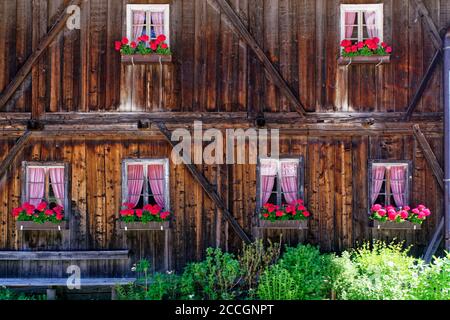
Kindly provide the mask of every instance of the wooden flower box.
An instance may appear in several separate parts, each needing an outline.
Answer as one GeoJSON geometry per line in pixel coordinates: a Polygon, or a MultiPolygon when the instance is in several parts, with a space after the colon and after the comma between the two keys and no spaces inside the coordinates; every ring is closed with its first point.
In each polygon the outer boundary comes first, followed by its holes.
{"type": "Polygon", "coordinates": [[[144,223],[138,222],[128,223],[121,221],[120,224],[120,228],[121,230],[130,231],[164,231],[170,229],[170,223],[169,221],[161,222],[154,222],[144,223]]]}
{"type": "Polygon", "coordinates": [[[263,220],[259,220],[259,228],[264,229],[283,229],[300,230],[304,230],[308,229],[308,222],[305,220],[293,220],[275,221],[263,220]]]}
{"type": "Polygon", "coordinates": [[[372,221],[372,228],[379,230],[421,230],[421,225],[412,223],[413,222],[406,221],[401,223],[389,221],[387,222],[382,222],[378,221],[374,220],[376,221],[372,221]]]}
{"type": "Polygon", "coordinates": [[[67,230],[68,228],[68,222],[64,221],[60,223],[56,223],[46,222],[42,224],[30,221],[17,221],[16,224],[16,229],[20,231],[60,231],[67,230]]]}
{"type": "Polygon", "coordinates": [[[172,55],[163,55],[153,54],[150,54],[146,55],[121,55],[121,62],[124,64],[151,64],[168,63],[172,62],[172,55]]]}
{"type": "Polygon", "coordinates": [[[373,56],[366,56],[346,57],[342,57],[344,56],[339,57],[338,62],[339,65],[348,65],[346,66],[353,64],[375,64],[377,65],[390,63],[390,55],[381,56],[377,56],[375,55],[373,56]]]}

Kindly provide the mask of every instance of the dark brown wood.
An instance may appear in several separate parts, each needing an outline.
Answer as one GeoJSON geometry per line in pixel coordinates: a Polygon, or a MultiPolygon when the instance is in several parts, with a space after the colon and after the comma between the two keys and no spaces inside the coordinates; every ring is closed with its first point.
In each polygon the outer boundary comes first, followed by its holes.
{"type": "Polygon", "coordinates": [[[426,89],[431,78],[432,77],[438,63],[441,59],[442,55],[442,50],[437,50],[421,81],[409,105],[406,110],[405,119],[406,121],[410,121],[413,113],[417,105],[422,97],[425,90],[426,89]]]}
{"type": "Polygon", "coordinates": [[[437,50],[441,50],[443,45],[441,36],[440,35],[437,27],[433,20],[430,16],[430,14],[427,8],[423,2],[422,0],[413,0],[412,2],[416,7],[420,14],[420,15],[424,20],[426,26],[430,33],[432,42],[437,50]]]}
{"type": "Polygon", "coordinates": [[[169,229],[170,229],[170,222],[160,222],[162,223],[156,222],[142,223],[136,222],[132,223],[128,223],[121,221],[120,223],[120,227],[122,230],[129,231],[163,231],[169,229]]]}
{"type": "Polygon", "coordinates": [[[32,133],[28,131],[27,131],[19,138],[15,144],[11,149],[0,165],[0,180],[4,175],[17,156],[22,152],[30,140],[32,133]]]}
{"type": "Polygon", "coordinates": [[[305,220],[299,220],[281,221],[277,221],[259,220],[259,228],[262,229],[276,229],[297,230],[307,230],[308,228],[308,222],[305,220]]]}
{"type": "MultiPolygon", "coordinates": [[[[31,71],[34,65],[39,59],[44,52],[66,25],[67,20],[69,19],[70,15],[65,9],[59,17],[55,23],[54,26],[42,40],[36,49],[32,54],[27,60],[11,82],[8,86],[3,92],[0,98],[0,111],[8,101],[26,78],[31,71]]],[[[72,0],[68,6],[75,5],[79,5],[81,0],[72,0]]]]}
{"type": "Polygon", "coordinates": [[[30,221],[17,221],[16,224],[16,229],[19,231],[63,231],[67,229],[68,225],[67,221],[66,221],[59,223],[53,223],[49,222],[41,223],[43,224],[30,221]]]}
{"type": "Polygon", "coordinates": [[[268,72],[268,75],[274,83],[285,96],[292,104],[297,112],[303,117],[305,116],[306,112],[303,105],[280,74],[279,70],[277,70],[251,34],[242,22],[242,21],[226,0],[216,0],[222,10],[233,25],[237,32],[245,41],[248,45],[255,53],[268,72]]]}
{"type": "Polygon", "coordinates": [[[414,135],[417,140],[432,171],[438,183],[442,190],[444,190],[444,172],[437,159],[431,147],[426,138],[422,132],[419,125],[414,125],[413,128],[414,135]]]}
{"type": "Polygon", "coordinates": [[[40,260],[45,261],[53,261],[66,260],[70,261],[77,260],[125,260],[129,259],[129,250],[101,250],[99,251],[0,251],[0,261],[36,261],[40,260]]]}
{"type": "Polygon", "coordinates": [[[372,221],[371,225],[373,229],[382,230],[421,230],[422,226],[419,224],[415,224],[408,221],[402,222],[403,223],[391,222],[386,222],[372,221]]]}
{"type": "Polygon", "coordinates": [[[340,65],[344,65],[349,66],[353,64],[371,64],[380,65],[390,63],[391,56],[389,55],[385,55],[387,56],[364,56],[348,57],[344,57],[342,56],[338,58],[338,64],[340,65]]]}
{"type": "MultiPolygon", "coordinates": [[[[185,163],[185,165],[188,169],[197,182],[201,185],[204,190],[215,204],[219,210],[221,210],[224,216],[229,222],[233,229],[242,240],[247,243],[252,243],[250,238],[236,220],[223,201],[221,197],[198,169],[195,165],[191,164],[185,163]]],[[[169,143],[174,147],[177,145],[171,140],[172,136],[170,132],[164,124],[159,122],[157,125],[159,129],[169,143]]]]}
{"type": "Polygon", "coordinates": [[[143,64],[151,64],[168,63],[172,62],[172,55],[166,55],[150,54],[148,55],[121,55],[121,62],[124,64],[138,65],[143,64]]]}

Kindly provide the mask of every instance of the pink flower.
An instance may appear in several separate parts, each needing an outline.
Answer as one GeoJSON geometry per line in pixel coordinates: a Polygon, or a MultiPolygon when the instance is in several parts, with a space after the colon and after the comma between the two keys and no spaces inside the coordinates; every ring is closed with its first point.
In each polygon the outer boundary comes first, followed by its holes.
{"type": "Polygon", "coordinates": [[[134,42],[131,42],[130,46],[134,49],[137,47],[137,43],[133,41],[134,42]]]}
{"type": "Polygon", "coordinates": [[[284,212],[282,211],[277,211],[276,213],[276,217],[283,217],[284,216],[284,212]]]}
{"type": "Polygon", "coordinates": [[[54,211],[52,210],[46,210],[45,213],[47,216],[52,216],[54,213],[54,211]]]}
{"type": "Polygon", "coordinates": [[[419,214],[420,212],[418,208],[416,208],[411,211],[415,214],[419,214]]]}
{"type": "Polygon", "coordinates": [[[431,211],[430,210],[426,208],[427,209],[422,210],[422,213],[427,217],[431,215],[431,211]]]}
{"type": "Polygon", "coordinates": [[[362,49],[364,46],[364,42],[360,41],[360,43],[359,41],[357,45],[358,49],[362,49]]]}
{"type": "Polygon", "coordinates": [[[406,210],[402,210],[401,212],[400,210],[400,215],[402,219],[407,219],[409,216],[408,212],[406,210]]]}
{"type": "Polygon", "coordinates": [[[380,43],[380,39],[378,37],[374,37],[372,40],[375,44],[379,44],[380,43]]]}
{"type": "Polygon", "coordinates": [[[395,211],[394,213],[390,212],[388,215],[388,219],[391,221],[392,221],[396,220],[397,216],[397,214],[395,211]]]}
{"type": "Polygon", "coordinates": [[[372,206],[371,211],[375,211],[374,212],[381,210],[379,209],[382,209],[382,206],[380,204],[376,204],[372,206]]]}
{"type": "Polygon", "coordinates": [[[122,43],[120,41],[116,41],[115,44],[115,49],[116,51],[120,51],[122,46],[122,43]]]}
{"type": "Polygon", "coordinates": [[[161,46],[162,49],[167,49],[168,47],[169,46],[165,43],[162,43],[161,46]]]}
{"type": "Polygon", "coordinates": [[[57,214],[56,217],[57,220],[59,221],[63,220],[64,216],[65,215],[59,214],[57,214]]]}
{"type": "Polygon", "coordinates": [[[404,205],[403,210],[409,211],[412,209],[408,206],[405,206],[404,205]]]}
{"type": "Polygon", "coordinates": [[[43,212],[47,207],[47,203],[45,202],[41,202],[37,207],[37,209],[38,211],[43,212]]]}
{"type": "Polygon", "coordinates": [[[304,200],[300,199],[298,199],[297,201],[296,199],[296,203],[302,205],[304,204],[304,200]]]}
{"type": "Polygon", "coordinates": [[[384,42],[383,43],[382,41],[381,46],[386,49],[388,46],[388,44],[384,42]]]}
{"type": "Polygon", "coordinates": [[[420,204],[417,208],[422,211],[423,210],[427,208],[425,206],[421,204],[421,206],[420,204]]]}
{"type": "Polygon", "coordinates": [[[352,42],[349,40],[342,40],[341,44],[341,48],[342,47],[346,48],[352,45],[352,42]]]}
{"type": "Polygon", "coordinates": [[[21,213],[23,210],[24,209],[20,207],[18,208],[13,209],[13,215],[14,217],[18,217],[21,213]]]}
{"type": "Polygon", "coordinates": [[[310,212],[306,211],[305,211],[302,213],[304,217],[309,217],[311,215],[310,212]]]}
{"type": "Polygon", "coordinates": [[[157,39],[158,41],[162,43],[162,42],[166,41],[167,37],[164,35],[162,34],[158,36],[157,39]]]}
{"type": "Polygon", "coordinates": [[[123,40],[121,41],[123,45],[127,45],[129,42],[128,38],[125,37],[121,39],[123,40]]]}
{"type": "Polygon", "coordinates": [[[123,206],[129,209],[134,209],[135,205],[131,203],[124,203],[123,206]]]}
{"type": "Polygon", "coordinates": [[[160,215],[161,219],[165,220],[170,216],[170,212],[162,212],[160,215]]]}
{"type": "Polygon", "coordinates": [[[289,204],[286,208],[286,212],[288,213],[292,213],[296,211],[294,206],[290,205],[289,204]]]}
{"type": "Polygon", "coordinates": [[[388,47],[384,50],[388,53],[392,53],[392,47],[388,47]]]}
{"type": "Polygon", "coordinates": [[[385,209],[382,209],[378,210],[378,215],[380,215],[382,217],[386,216],[387,212],[385,209]]]}
{"type": "Polygon", "coordinates": [[[138,218],[142,218],[143,212],[143,210],[141,209],[136,209],[136,215],[138,218]]]}

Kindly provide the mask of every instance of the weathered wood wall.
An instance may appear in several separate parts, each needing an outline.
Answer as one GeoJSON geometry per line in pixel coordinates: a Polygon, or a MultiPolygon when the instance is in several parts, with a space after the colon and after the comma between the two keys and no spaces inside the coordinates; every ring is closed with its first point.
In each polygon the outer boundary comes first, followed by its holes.
{"type": "MultiPolygon", "coordinates": [[[[124,232],[119,230],[116,223],[121,202],[121,159],[133,158],[170,157],[170,149],[165,141],[157,137],[146,139],[124,139],[115,137],[102,141],[85,137],[36,138],[13,166],[0,186],[0,249],[8,250],[131,249],[132,255],[131,264],[141,258],[149,258],[157,270],[163,267],[164,237],[162,232],[124,232]],[[21,161],[63,161],[71,164],[72,215],[70,221],[70,231],[64,234],[43,232],[19,232],[15,230],[15,222],[10,213],[12,208],[19,204],[21,192],[21,161]]],[[[281,136],[281,154],[305,157],[305,188],[307,204],[313,214],[309,230],[305,232],[290,231],[284,233],[283,238],[286,243],[294,245],[304,241],[319,245],[324,251],[339,250],[350,247],[357,243],[374,238],[406,240],[407,244],[414,244],[417,253],[422,251],[442,214],[442,199],[439,188],[424,157],[412,135],[387,136],[367,135],[359,135],[349,137],[335,138],[316,136],[281,136]],[[413,203],[425,202],[434,213],[426,223],[422,231],[374,231],[369,228],[367,209],[367,159],[412,160],[414,164],[413,203]]],[[[181,269],[186,262],[202,258],[207,247],[216,246],[235,252],[240,248],[241,242],[220,215],[216,216],[216,208],[184,166],[170,164],[171,207],[174,215],[171,246],[172,268],[181,269]]],[[[256,185],[256,165],[204,165],[202,170],[206,177],[216,186],[240,224],[250,234],[255,221],[256,185]]],[[[128,264],[98,262],[93,265],[89,261],[89,274],[123,273],[130,269],[128,264]]],[[[26,269],[31,268],[29,275],[42,275],[42,271],[50,273],[59,267],[32,267],[29,262],[22,262],[24,268],[16,268],[17,264],[8,265],[9,275],[26,275],[26,269]]],[[[437,134],[427,136],[442,163],[442,148],[441,139],[437,134]]],[[[14,142],[2,140],[0,154],[4,155],[14,142]]],[[[278,240],[281,232],[267,231],[263,236],[278,240]]]]}
{"type": "MultiPolygon", "coordinates": [[[[253,111],[282,112],[290,110],[289,104],[276,87],[266,78],[264,69],[251,51],[234,32],[226,17],[218,8],[214,0],[135,1],[131,0],[89,0],[82,5],[82,29],[70,31],[66,29],[34,69],[32,89],[7,111],[30,112],[32,104],[40,104],[47,112],[84,111],[222,111],[253,111]],[[113,41],[124,35],[124,8],[127,3],[152,3],[171,2],[171,43],[174,53],[174,62],[163,67],[162,73],[159,66],[140,66],[134,67],[121,65],[118,54],[114,51],[113,41]],[[160,90],[164,102],[160,104],[160,90]]],[[[256,39],[309,111],[327,112],[331,111],[346,112],[373,111],[377,112],[404,111],[434,53],[433,45],[410,0],[231,0],[230,2],[256,39]],[[339,50],[339,4],[344,3],[375,3],[384,2],[385,27],[385,40],[393,45],[394,54],[391,64],[378,67],[372,65],[364,66],[339,67],[336,62],[339,50]]],[[[0,3],[0,91],[6,86],[38,41],[50,27],[68,0],[7,0],[0,3]]],[[[441,74],[437,71],[417,109],[423,112],[442,112],[441,74]]],[[[450,2],[446,0],[424,0],[438,28],[448,27],[450,20],[450,2]]]]}

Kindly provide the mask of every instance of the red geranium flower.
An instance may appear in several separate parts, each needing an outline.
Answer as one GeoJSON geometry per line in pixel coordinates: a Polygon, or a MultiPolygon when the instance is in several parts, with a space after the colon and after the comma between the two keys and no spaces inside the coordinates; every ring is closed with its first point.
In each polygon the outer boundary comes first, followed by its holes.
{"type": "Polygon", "coordinates": [[[115,49],[116,51],[120,51],[122,46],[122,43],[120,41],[116,41],[115,44],[115,49]]]}
{"type": "Polygon", "coordinates": [[[341,45],[341,47],[345,47],[344,48],[348,47],[352,45],[352,42],[349,40],[342,40],[341,45]]]}
{"type": "Polygon", "coordinates": [[[143,212],[143,210],[141,209],[136,209],[136,215],[138,218],[142,218],[143,212]]]}
{"type": "Polygon", "coordinates": [[[52,216],[54,213],[54,211],[52,210],[46,210],[45,213],[47,216],[52,216]]]}
{"type": "Polygon", "coordinates": [[[45,202],[41,202],[37,207],[37,209],[38,211],[43,212],[47,207],[47,203],[45,202]]]}
{"type": "Polygon", "coordinates": [[[277,217],[283,217],[284,216],[284,212],[282,211],[277,211],[276,214],[277,217]]]}
{"type": "Polygon", "coordinates": [[[162,49],[167,49],[168,47],[169,46],[165,43],[162,43],[161,46],[162,49]]]}
{"type": "Polygon", "coordinates": [[[384,50],[388,53],[392,53],[392,47],[388,47],[384,50]]]}
{"type": "Polygon", "coordinates": [[[156,51],[158,48],[158,44],[154,41],[150,43],[150,48],[154,51],[156,51]]]}
{"type": "Polygon", "coordinates": [[[125,37],[121,39],[123,40],[121,41],[123,45],[127,45],[129,42],[128,38],[125,37]]]}
{"type": "Polygon", "coordinates": [[[309,217],[310,216],[310,212],[306,211],[303,212],[304,217],[309,217]]]}
{"type": "Polygon", "coordinates": [[[130,46],[134,49],[137,47],[137,43],[133,41],[134,42],[131,42],[130,46]]]}
{"type": "Polygon", "coordinates": [[[170,212],[164,212],[160,214],[161,219],[165,220],[170,216],[170,212]]]}

